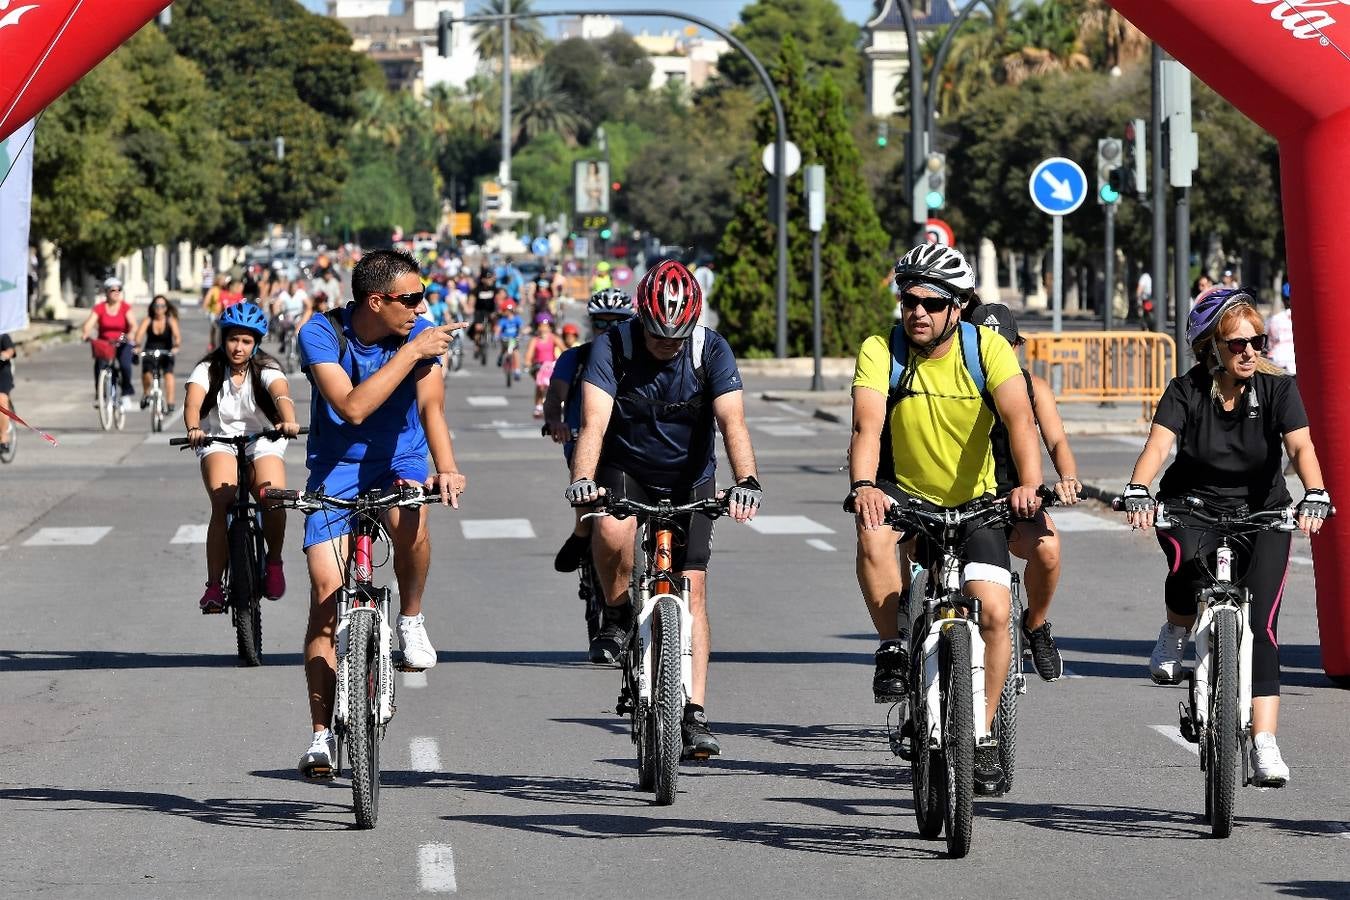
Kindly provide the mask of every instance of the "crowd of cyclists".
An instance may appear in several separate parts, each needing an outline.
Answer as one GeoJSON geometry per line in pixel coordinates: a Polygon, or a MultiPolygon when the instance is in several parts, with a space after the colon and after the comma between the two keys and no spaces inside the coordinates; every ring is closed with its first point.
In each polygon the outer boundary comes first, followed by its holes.
{"type": "MultiPolygon", "coordinates": [[[[669,260],[649,268],[631,296],[607,283],[592,293],[586,309],[590,340],[572,323],[554,331],[563,277],[550,268],[527,282],[510,262],[479,270],[422,265],[400,250],[367,252],[351,272],[348,304],[323,272],[309,278],[216,279],[203,300],[213,326],[210,349],[188,377],[182,413],[211,505],[202,613],[224,610],[225,513],[234,494],[235,466],[227,448],[204,438],[278,428],[283,439],[259,439],[249,448],[254,492],[285,485],[284,452],[299,427],[285,374],[263,341],[293,331],[312,394],[306,488],[342,497],[394,483],[418,484],[455,507],[466,488],[444,413],[445,367],[461,332],[504,365],[528,366],[535,378],[535,411],[569,468],[565,499],[576,509],[573,528],[553,562],[557,572],[575,571],[590,555],[605,605],[588,653],[593,664],[616,665],[633,622],[628,596],[636,522],[582,516],[602,496],[678,502],[723,496],[735,521],[750,521],[763,501],[736,360],[725,338],[700,324],[703,290],[685,265],[669,260]],[[730,470],[729,487],[718,492],[715,442],[720,432],[730,470]],[[509,360],[527,334],[522,360],[509,360]]],[[[988,723],[1010,665],[1009,626],[1020,628],[1039,677],[1054,682],[1064,671],[1048,618],[1062,563],[1054,519],[1040,502],[1043,444],[1056,471],[1053,492],[1062,505],[1079,502],[1082,486],[1050,385],[1020,367],[1017,320],[1006,306],[976,301],[974,272],[959,251],[927,243],[908,252],[893,268],[901,315],[888,333],[871,336],[860,346],[853,382],[846,507],[856,518],[858,586],[878,637],[872,685],[875,701],[889,704],[904,696],[912,665],[906,592],[911,560],[923,565],[937,549],[887,526],[886,509],[896,502],[948,509],[1005,497],[1018,521],[967,535],[963,589],[979,601],[988,723]],[[1027,607],[1020,622],[1010,623],[1011,554],[1026,561],[1027,607]]],[[[1202,292],[1188,318],[1187,339],[1198,362],[1167,386],[1121,502],[1131,526],[1149,529],[1158,498],[1192,496],[1235,510],[1286,508],[1284,454],[1306,490],[1296,509],[1298,528],[1313,535],[1332,511],[1295,381],[1262,355],[1269,339],[1251,291],[1220,285],[1202,292]]],[[[333,772],[334,598],[348,560],[351,521],[326,512],[306,516],[304,546],[312,602],[304,658],[314,736],[298,767],[311,778],[333,772]]],[[[1238,549],[1238,568],[1254,599],[1252,780],[1281,787],[1290,776],[1276,740],[1279,704],[1278,619],[1291,549],[1289,534],[1267,533],[1238,549]]],[[[693,689],[683,716],[685,754],[702,758],[721,752],[705,709],[710,641],[706,579],[712,548],[712,522],[696,515],[685,522],[674,565],[691,585],[693,689]]],[[[1207,550],[1199,531],[1157,531],[1168,569],[1163,590],[1165,618],[1148,665],[1154,682],[1178,682],[1207,550]]],[[[387,519],[401,606],[397,627],[405,663],[416,670],[436,665],[421,606],[431,554],[425,509],[391,512],[387,519]]],[[[178,351],[183,341],[173,303],[157,295],[139,323],[114,278],[82,328],[85,338],[116,342],[129,397],[132,346],[178,351]]],[[[263,501],[266,556],[264,594],[283,596],[285,512],[263,501]]],[[[976,791],[1003,792],[997,753],[976,747],[976,791]]]]}

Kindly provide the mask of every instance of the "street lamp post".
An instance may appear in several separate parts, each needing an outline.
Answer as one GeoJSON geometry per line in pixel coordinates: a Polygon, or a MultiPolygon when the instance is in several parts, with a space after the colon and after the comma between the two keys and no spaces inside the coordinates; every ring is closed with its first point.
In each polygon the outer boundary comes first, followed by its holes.
{"type": "MultiPolygon", "coordinates": [[[[559,16],[609,15],[614,16],[675,18],[700,26],[720,36],[748,60],[765,89],[774,111],[776,129],[774,159],[776,214],[776,253],[777,259],[776,292],[777,321],[776,336],[776,357],[785,358],[787,349],[787,286],[788,280],[786,162],[787,127],[782,103],[770,77],[762,64],[746,45],[727,30],[707,20],[682,11],[662,9],[566,9],[560,10],[496,14],[480,14],[441,20],[450,23],[487,23],[499,21],[507,22],[514,18],[541,18],[559,16]]],[[[911,85],[916,106],[922,97],[917,82],[911,85]]],[[[504,117],[509,120],[509,107],[504,107],[504,117]]]]}
{"type": "Polygon", "coordinates": [[[510,66],[511,56],[511,0],[503,0],[502,39],[501,110],[501,163],[499,169],[499,181],[504,191],[510,191],[511,168],[511,132],[512,114],[511,99],[512,75],[510,66]]]}

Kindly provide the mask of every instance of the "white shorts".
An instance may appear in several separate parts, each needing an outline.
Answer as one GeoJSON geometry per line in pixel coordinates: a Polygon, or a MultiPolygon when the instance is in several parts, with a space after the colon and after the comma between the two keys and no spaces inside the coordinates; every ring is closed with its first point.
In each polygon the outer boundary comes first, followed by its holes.
{"type": "MultiPolygon", "coordinates": [[[[288,443],[287,439],[277,439],[259,438],[246,448],[247,458],[252,461],[260,457],[269,457],[284,458],[284,453],[288,443]]],[[[210,443],[195,451],[199,459],[203,459],[209,455],[222,454],[234,455],[235,449],[232,445],[217,443],[210,443]]]]}

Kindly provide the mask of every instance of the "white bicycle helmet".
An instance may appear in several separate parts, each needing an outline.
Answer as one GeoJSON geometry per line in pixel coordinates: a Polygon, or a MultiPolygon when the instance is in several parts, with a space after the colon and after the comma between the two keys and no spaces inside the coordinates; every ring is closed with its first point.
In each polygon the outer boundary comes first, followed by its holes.
{"type": "Polygon", "coordinates": [[[631,317],[636,314],[632,300],[627,294],[617,288],[612,288],[597,291],[593,294],[587,306],[587,312],[589,316],[604,315],[619,315],[631,317]]]}
{"type": "Polygon", "coordinates": [[[954,248],[935,244],[925,244],[912,248],[895,265],[893,272],[896,285],[903,289],[906,285],[921,284],[935,287],[951,294],[954,299],[964,301],[972,295],[976,284],[974,271],[961,253],[954,248]]]}

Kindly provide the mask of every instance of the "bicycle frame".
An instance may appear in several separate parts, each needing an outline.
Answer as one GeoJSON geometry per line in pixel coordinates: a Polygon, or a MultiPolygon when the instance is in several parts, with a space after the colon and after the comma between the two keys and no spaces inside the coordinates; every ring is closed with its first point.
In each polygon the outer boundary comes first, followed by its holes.
{"type": "Polygon", "coordinates": [[[345,729],[350,701],[347,688],[346,668],[349,656],[347,637],[352,617],[356,615],[374,615],[379,644],[379,665],[377,679],[377,721],[383,731],[396,711],[393,669],[392,633],[389,623],[391,593],[387,587],[376,587],[373,583],[373,546],[380,526],[371,515],[356,515],[352,537],[353,546],[343,585],[338,594],[338,623],[335,641],[337,661],[337,691],[334,712],[334,721],[345,729]]]}
{"type": "Polygon", "coordinates": [[[636,676],[637,702],[644,708],[652,702],[651,675],[653,671],[652,650],[652,615],[661,599],[669,597],[677,603],[680,616],[680,672],[684,703],[688,703],[692,692],[692,650],[689,601],[690,585],[688,577],[682,577],[677,591],[672,569],[674,534],[668,523],[652,528],[653,521],[645,518],[639,525],[636,540],[636,551],[642,551],[646,532],[652,535],[652,552],[648,554],[644,571],[640,572],[635,565],[629,593],[632,599],[640,649],[636,676]]]}

